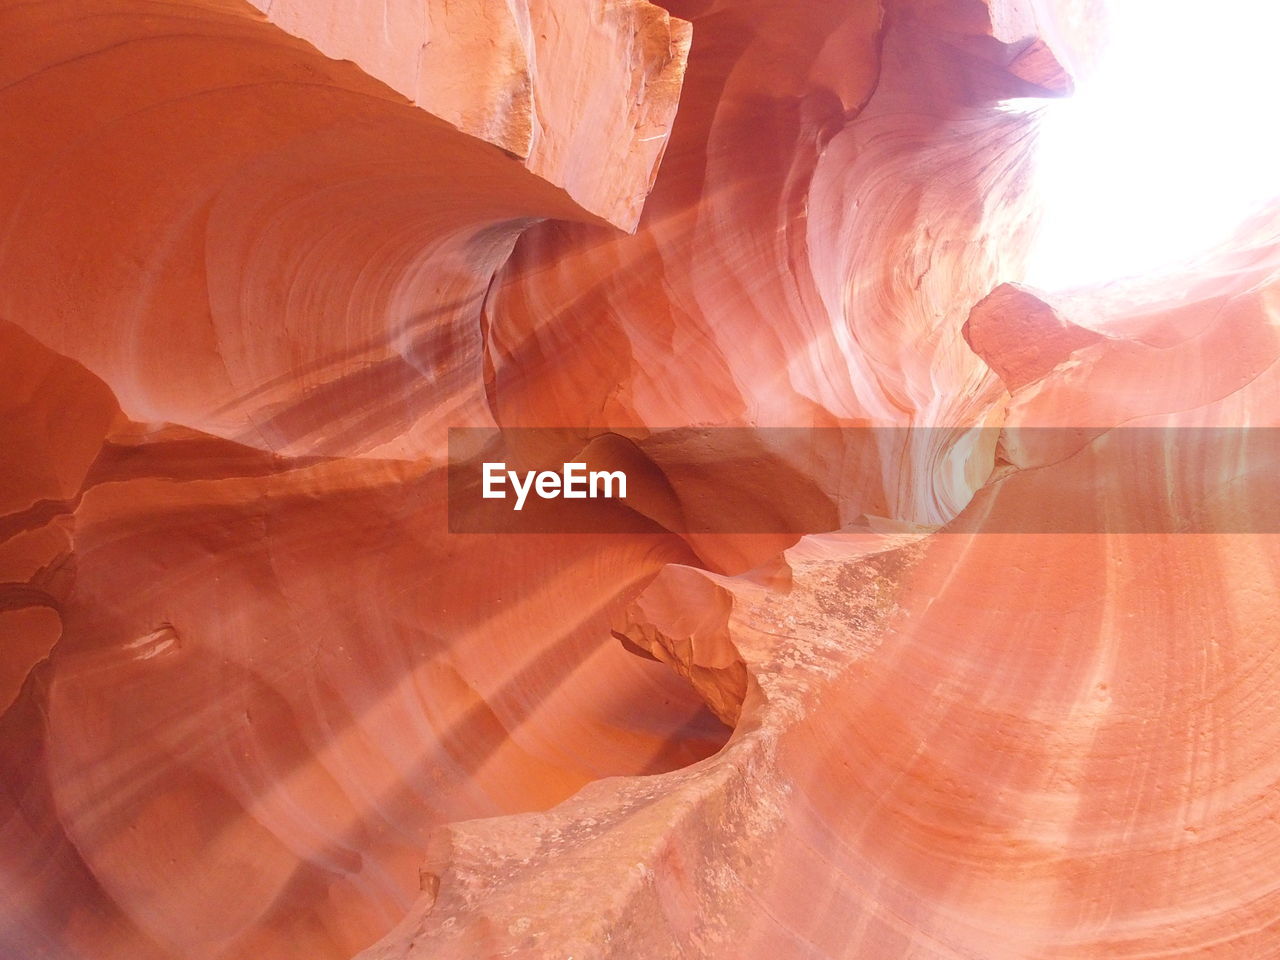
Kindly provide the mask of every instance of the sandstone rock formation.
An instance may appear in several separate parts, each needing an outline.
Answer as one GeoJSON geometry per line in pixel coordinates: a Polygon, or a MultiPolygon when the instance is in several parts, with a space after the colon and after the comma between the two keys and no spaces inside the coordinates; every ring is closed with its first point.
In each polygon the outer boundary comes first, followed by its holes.
{"type": "Polygon", "coordinates": [[[0,824],[0,957],[24,960],[473,960],[477,958],[1265,958],[1280,955],[1280,727],[1275,640],[1280,513],[1270,483],[1280,465],[1280,246],[1273,212],[1180,274],[1051,297],[1018,283],[1037,208],[1030,186],[1038,99],[1066,94],[1089,60],[1102,11],[1089,0],[675,0],[660,6],[640,0],[272,0],[0,0],[0,102],[10,133],[0,154],[0,824]],[[470,533],[450,480],[450,427],[498,430],[520,457],[595,457],[644,479],[635,498],[514,513],[503,527],[470,533]]]}

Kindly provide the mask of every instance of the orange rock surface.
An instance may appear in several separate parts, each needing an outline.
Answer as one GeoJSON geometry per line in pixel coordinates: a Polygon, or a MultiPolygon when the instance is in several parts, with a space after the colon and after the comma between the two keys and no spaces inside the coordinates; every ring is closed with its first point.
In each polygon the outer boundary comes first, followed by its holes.
{"type": "Polygon", "coordinates": [[[981,960],[1280,957],[1279,511],[1272,484],[1280,465],[1280,252],[1274,212],[1242,226],[1234,241],[1176,274],[1051,297],[1019,283],[1038,205],[1030,185],[1039,98],[1067,95],[1094,51],[1102,11],[1090,0],[670,0],[271,0],[0,0],[0,549],[0,959],[23,960],[482,960],[486,958],[981,960]],[[588,456],[632,472],[629,502],[542,505],[485,532],[466,532],[449,468],[450,427],[503,429],[521,458],[588,456]]]}

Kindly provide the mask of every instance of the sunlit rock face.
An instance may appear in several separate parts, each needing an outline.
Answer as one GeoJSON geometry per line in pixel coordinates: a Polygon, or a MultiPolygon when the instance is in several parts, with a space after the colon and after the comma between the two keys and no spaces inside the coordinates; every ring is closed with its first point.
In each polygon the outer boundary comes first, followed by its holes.
{"type": "Polygon", "coordinates": [[[1276,219],[1263,216],[1182,274],[1051,298],[1018,282],[1037,207],[1028,187],[1037,98],[1066,94],[1088,62],[1100,12],[1087,2],[625,0],[50,2],[0,5],[0,107],[7,123],[0,180],[0,957],[65,960],[474,960],[478,958],[1264,958],[1280,955],[1280,668],[1274,655],[1280,560],[1278,317],[1276,219]],[[524,452],[611,457],[643,481],[633,502],[592,502],[567,534],[533,510],[499,533],[452,532],[447,428],[536,428],[524,452]]]}

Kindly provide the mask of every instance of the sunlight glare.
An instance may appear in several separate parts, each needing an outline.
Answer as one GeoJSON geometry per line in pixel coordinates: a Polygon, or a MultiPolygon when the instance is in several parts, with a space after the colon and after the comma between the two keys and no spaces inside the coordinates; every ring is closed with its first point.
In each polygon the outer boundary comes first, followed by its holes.
{"type": "Polygon", "coordinates": [[[1095,73],[1081,82],[1074,96],[1046,106],[1040,142],[1037,177],[1045,208],[1042,231],[1031,253],[1027,282],[1050,291],[1156,271],[1203,251],[1228,238],[1233,228],[1265,202],[1280,195],[1280,3],[1275,0],[1219,0],[1211,4],[1186,0],[1111,0],[1110,42],[1095,73]]]}

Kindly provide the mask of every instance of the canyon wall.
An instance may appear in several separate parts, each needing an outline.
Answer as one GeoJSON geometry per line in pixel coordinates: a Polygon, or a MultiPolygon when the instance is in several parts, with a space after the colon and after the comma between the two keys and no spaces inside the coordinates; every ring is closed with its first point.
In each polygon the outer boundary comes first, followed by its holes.
{"type": "Polygon", "coordinates": [[[1280,512],[1268,485],[1280,463],[1278,217],[1261,214],[1223,248],[1173,275],[1050,297],[1019,282],[1038,211],[1031,178],[1039,102],[1068,94],[1095,54],[1102,10],[1089,0],[670,0],[388,0],[0,0],[0,102],[9,132],[0,155],[0,806],[0,956],[32,960],[398,960],[413,958],[1261,958],[1280,953],[1280,728],[1275,640],[1280,512]],[[504,527],[468,533],[450,479],[451,427],[501,432],[531,461],[592,455],[632,471],[635,497],[514,513],[504,527]]]}

